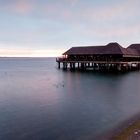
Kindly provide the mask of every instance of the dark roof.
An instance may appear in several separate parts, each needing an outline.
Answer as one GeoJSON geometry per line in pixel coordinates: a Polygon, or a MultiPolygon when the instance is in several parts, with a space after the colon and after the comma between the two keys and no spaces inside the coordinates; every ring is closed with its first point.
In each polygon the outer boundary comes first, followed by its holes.
{"type": "Polygon", "coordinates": [[[138,56],[140,55],[140,51],[130,48],[126,48],[127,52],[125,55],[129,55],[138,56]]]}
{"type": "Polygon", "coordinates": [[[140,50],[140,44],[131,44],[131,45],[127,47],[129,48],[139,50],[140,50]]]}
{"type": "Polygon", "coordinates": [[[140,44],[131,44],[130,47],[129,45],[127,49],[133,51],[133,53],[134,53],[138,55],[140,55],[140,44]]]}
{"type": "Polygon", "coordinates": [[[126,55],[136,56],[140,56],[140,44],[133,44],[126,48],[124,48],[117,43],[115,42],[102,46],[87,46],[77,47],[73,47],[68,50],[64,53],[62,54],[65,55],[96,55],[101,54],[99,55],[104,54],[113,54],[111,55],[115,54],[126,55]]]}
{"type": "Polygon", "coordinates": [[[129,52],[124,48],[117,43],[115,41],[114,43],[110,43],[104,46],[91,46],[77,47],[73,47],[69,49],[69,50],[62,54],[65,55],[83,55],[98,54],[121,54],[121,55],[125,54],[129,54],[129,52]]]}
{"type": "MultiPolygon", "coordinates": [[[[127,53],[126,49],[121,46],[117,43],[110,43],[105,46],[103,51],[108,52],[105,54],[123,54],[121,55],[126,54],[127,54],[127,53]]],[[[104,55],[104,52],[103,53],[104,55]]]]}

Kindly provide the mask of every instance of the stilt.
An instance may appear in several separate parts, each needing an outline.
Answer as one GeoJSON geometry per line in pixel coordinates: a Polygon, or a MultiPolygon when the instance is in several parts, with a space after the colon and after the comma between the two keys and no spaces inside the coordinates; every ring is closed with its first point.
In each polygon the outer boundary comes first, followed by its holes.
{"type": "Polygon", "coordinates": [[[67,70],[67,62],[63,62],[63,69],[66,70],[67,70]]]}
{"type": "Polygon", "coordinates": [[[79,68],[79,61],[78,63],[78,70],[79,68]]]}
{"type": "Polygon", "coordinates": [[[58,67],[60,70],[60,62],[58,62],[58,67]]]}

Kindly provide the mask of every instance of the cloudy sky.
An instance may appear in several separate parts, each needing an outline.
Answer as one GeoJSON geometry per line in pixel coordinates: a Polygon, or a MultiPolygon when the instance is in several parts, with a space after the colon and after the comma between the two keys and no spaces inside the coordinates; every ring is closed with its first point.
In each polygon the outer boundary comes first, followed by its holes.
{"type": "Polygon", "coordinates": [[[107,44],[114,41],[125,47],[133,43],[140,43],[140,14],[139,10],[140,0],[0,0],[0,56],[51,56],[60,55],[64,51],[68,49],[72,46],[95,45],[100,45],[107,44]]]}

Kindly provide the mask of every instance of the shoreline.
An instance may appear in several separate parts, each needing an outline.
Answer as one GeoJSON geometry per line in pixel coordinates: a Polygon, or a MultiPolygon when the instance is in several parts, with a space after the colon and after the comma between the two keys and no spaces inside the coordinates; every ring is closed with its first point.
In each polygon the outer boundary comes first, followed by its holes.
{"type": "Polygon", "coordinates": [[[122,132],[112,138],[112,140],[129,140],[127,139],[132,140],[134,140],[139,138],[140,140],[140,119],[137,120],[131,124],[126,128],[122,130],[122,132]]]}
{"type": "Polygon", "coordinates": [[[138,137],[140,140],[140,113],[126,120],[121,123],[115,128],[111,130],[109,130],[103,134],[101,135],[103,136],[97,136],[96,140],[97,139],[104,140],[138,140],[138,137]]]}

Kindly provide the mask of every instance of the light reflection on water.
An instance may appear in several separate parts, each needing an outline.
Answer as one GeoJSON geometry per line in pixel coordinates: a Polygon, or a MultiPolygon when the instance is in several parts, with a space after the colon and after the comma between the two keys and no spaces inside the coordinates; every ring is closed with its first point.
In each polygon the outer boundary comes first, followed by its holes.
{"type": "Polygon", "coordinates": [[[113,74],[89,72],[74,72],[58,70],[56,66],[55,59],[49,58],[1,58],[0,61],[0,128],[0,139],[7,140],[26,140],[30,139],[45,140],[84,140],[93,139],[97,135],[116,127],[118,124],[136,114],[140,111],[139,107],[140,105],[140,72],[134,72],[122,74],[113,74]]]}

